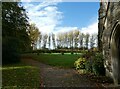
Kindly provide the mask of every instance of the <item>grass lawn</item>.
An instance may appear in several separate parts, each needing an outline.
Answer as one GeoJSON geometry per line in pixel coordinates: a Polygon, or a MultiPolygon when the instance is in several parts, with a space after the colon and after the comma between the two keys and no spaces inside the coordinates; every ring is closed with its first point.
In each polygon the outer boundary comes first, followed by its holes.
{"type": "Polygon", "coordinates": [[[77,54],[73,54],[71,55],[70,53],[66,53],[63,55],[59,53],[55,53],[49,54],[50,53],[46,53],[44,54],[38,54],[40,55],[34,54],[25,54],[25,56],[29,56],[36,60],[41,62],[47,64],[54,66],[65,68],[73,68],[74,67],[74,63],[80,56],[80,54],[75,55],[77,54]]]}
{"type": "Polygon", "coordinates": [[[40,70],[36,67],[31,66],[21,63],[17,64],[14,64],[6,65],[2,67],[2,86],[4,89],[8,88],[6,89],[28,89],[40,87],[40,73],[39,75],[40,71],[39,73],[40,70]]]}

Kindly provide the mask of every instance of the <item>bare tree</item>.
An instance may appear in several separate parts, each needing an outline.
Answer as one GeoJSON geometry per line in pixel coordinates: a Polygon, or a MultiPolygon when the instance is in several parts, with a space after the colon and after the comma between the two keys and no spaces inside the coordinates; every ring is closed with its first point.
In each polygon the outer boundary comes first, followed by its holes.
{"type": "Polygon", "coordinates": [[[55,34],[52,33],[52,38],[53,48],[56,49],[56,45],[55,38],[55,34]]]}
{"type": "Polygon", "coordinates": [[[42,38],[42,33],[40,31],[39,38],[39,50],[41,48],[41,44],[42,38]]]}
{"type": "Polygon", "coordinates": [[[88,49],[89,40],[90,34],[88,33],[84,36],[85,38],[85,47],[88,49]]]}
{"type": "Polygon", "coordinates": [[[82,33],[78,36],[80,36],[80,41],[79,39],[80,43],[80,48],[83,48],[83,44],[84,44],[83,40],[84,38],[84,34],[82,33]]]}
{"type": "Polygon", "coordinates": [[[45,50],[46,47],[48,35],[46,34],[44,34],[42,40],[43,38],[43,47],[45,50]]]}
{"type": "Polygon", "coordinates": [[[64,47],[67,48],[68,48],[68,33],[66,31],[63,35],[64,39],[64,47]]]}
{"type": "Polygon", "coordinates": [[[92,34],[90,38],[90,48],[93,48],[97,42],[94,41],[97,41],[97,34],[92,34]]]}
{"type": "Polygon", "coordinates": [[[51,34],[49,34],[48,38],[48,42],[49,48],[50,50],[51,42],[51,34]]]}
{"type": "Polygon", "coordinates": [[[74,48],[78,48],[79,35],[80,31],[79,33],[79,30],[74,30],[74,36],[73,34],[74,40],[74,48]]]}
{"type": "Polygon", "coordinates": [[[73,31],[74,30],[70,31],[68,37],[69,35],[70,47],[72,49],[73,49],[74,41],[73,31]]]}
{"type": "Polygon", "coordinates": [[[58,48],[62,48],[63,46],[63,44],[62,39],[63,41],[62,33],[58,33],[60,34],[57,34],[57,46],[58,48]]]}

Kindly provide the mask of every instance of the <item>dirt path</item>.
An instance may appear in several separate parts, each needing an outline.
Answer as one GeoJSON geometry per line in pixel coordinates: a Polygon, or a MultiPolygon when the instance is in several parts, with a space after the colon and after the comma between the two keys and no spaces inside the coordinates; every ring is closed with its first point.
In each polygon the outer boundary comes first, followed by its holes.
{"type": "Polygon", "coordinates": [[[36,66],[40,68],[41,76],[40,74],[41,80],[41,87],[98,87],[98,88],[102,87],[102,85],[98,83],[96,83],[92,81],[87,77],[85,76],[87,75],[81,75],[77,73],[74,69],[62,69],[55,67],[54,67],[40,63],[40,62],[30,59],[22,59],[22,61],[31,65],[36,66]]]}

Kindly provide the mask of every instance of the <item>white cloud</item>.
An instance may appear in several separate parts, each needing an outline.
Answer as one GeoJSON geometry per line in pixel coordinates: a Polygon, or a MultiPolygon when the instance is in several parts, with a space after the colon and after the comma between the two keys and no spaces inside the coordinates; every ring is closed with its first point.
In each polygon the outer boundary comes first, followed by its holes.
{"type": "MultiPolygon", "coordinates": [[[[47,2],[63,2],[65,0],[21,0],[21,2],[44,2],[42,1],[47,2]]],[[[70,0],[68,0],[68,1],[69,1],[70,0]]]]}
{"type": "Polygon", "coordinates": [[[73,30],[78,29],[78,27],[57,27],[54,32],[56,34],[66,32],[73,30]]]}
{"type": "Polygon", "coordinates": [[[28,17],[30,18],[30,23],[35,23],[37,27],[38,27],[41,32],[46,33],[52,33],[50,32],[56,33],[61,32],[65,32],[76,29],[80,29],[80,31],[86,34],[87,33],[94,34],[92,33],[97,33],[98,31],[98,23],[97,21],[85,27],[80,28],[76,27],[66,26],[65,27],[59,26],[62,22],[63,17],[63,13],[59,11],[57,5],[60,2],[51,2],[43,1],[45,2],[40,2],[38,3],[37,1],[37,4],[29,3],[25,3],[24,6],[28,13],[28,17]]]}
{"type": "Polygon", "coordinates": [[[86,34],[87,33],[91,34],[98,33],[98,22],[95,22],[86,27],[81,28],[81,32],[86,34]]]}
{"type": "Polygon", "coordinates": [[[59,3],[57,2],[47,2],[46,1],[39,3],[38,5],[38,2],[36,6],[36,4],[29,3],[25,3],[24,6],[28,13],[27,14],[30,20],[30,23],[35,23],[36,25],[39,29],[41,31],[44,33],[48,33],[53,32],[56,27],[60,24],[61,24],[63,16],[63,13],[59,11],[57,6],[55,6],[59,3]]]}
{"type": "MultiPolygon", "coordinates": [[[[59,1],[66,2],[100,2],[100,0],[46,0],[44,1],[51,2],[61,2],[59,1]]],[[[20,0],[23,2],[40,2],[45,0],[20,0]]],[[[118,0],[110,0],[111,2],[115,1],[113,2],[118,2],[118,0]]],[[[102,0],[102,2],[106,2],[107,1],[108,3],[108,0],[102,0]]]]}
{"type": "Polygon", "coordinates": [[[91,34],[98,33],[98,22],[95,22],[85,27],[80,28],[76,27],[58,27],[57,26],[56,31],[53,32],[57,33],[61,32],[60,33],[64,32],[68,32],[69,31],[78,29],[79,30],[83,33],[86,34],[87,33],[91,34]]]}

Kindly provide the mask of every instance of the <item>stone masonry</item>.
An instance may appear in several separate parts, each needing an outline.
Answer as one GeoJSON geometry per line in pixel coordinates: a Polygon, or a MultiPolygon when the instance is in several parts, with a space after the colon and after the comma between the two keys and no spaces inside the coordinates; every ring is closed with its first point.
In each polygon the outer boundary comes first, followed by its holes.
{"type": "Polygon", "coordinates": [[[100,2],[99,17],[98,29],[99,28],[98,34],[99,50],[101,50],[103,53],[105,59],[104,64],[104,65],[106,69],[106,76],[107,76],[111,77],[114,81],[114,83],[118,85],[119,84],[120,84],[120,0],[118,0],[119,2],[100,2]]]}

